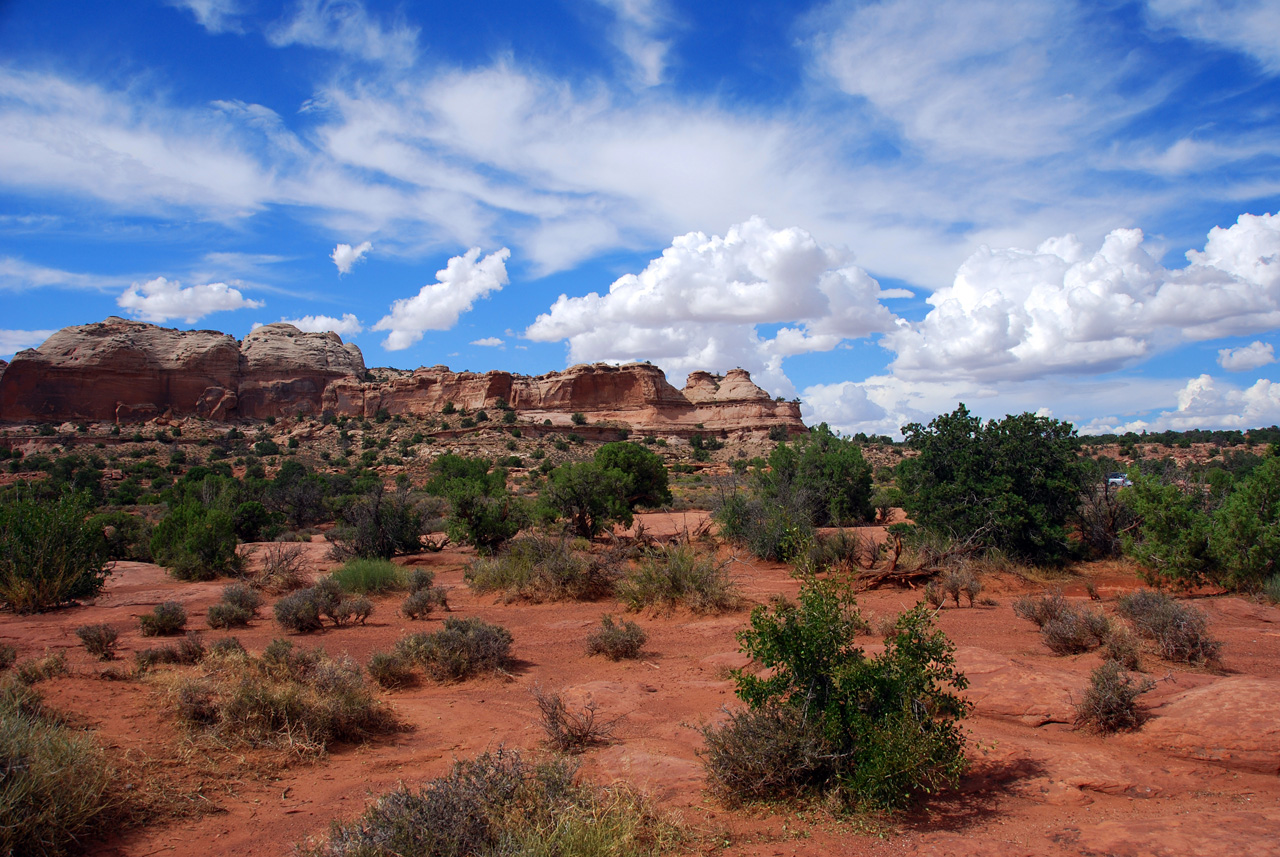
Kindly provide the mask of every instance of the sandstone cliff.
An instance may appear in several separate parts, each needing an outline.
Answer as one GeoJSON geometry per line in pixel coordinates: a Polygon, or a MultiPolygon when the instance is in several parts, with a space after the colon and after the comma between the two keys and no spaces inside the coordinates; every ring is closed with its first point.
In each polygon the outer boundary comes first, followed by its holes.
{"type": "Polygon", "coordinates": [[[165,415],[194,415],[220,420],[329,414],[372,417],[382,409],[391,414],[437,416],[450,404],[470,412],[509,403],[524,424],[570,426],[572,414],[582,413],[590,423],[610,423],[644,432],[765,432],[780,426],[789,431],[803,431],[798,404],[774,401],[739,368],[722,376],[693,372],[683,392],[671,386],[661,370],[649,364],[593,364],[533,377],[503,372],[457,373],[440,366],[413,371],[379,370],[379,380],[367,372],[360,350],[334,333],[306,333],[284,322],[254,329],[242,342],[215,331],[179,331],[114,317],[104,322],[62,329],[38,348],[19,352],[7,367],[0,367],[0,420],[11,422],[86,420],[139,421],[165,415]]]}

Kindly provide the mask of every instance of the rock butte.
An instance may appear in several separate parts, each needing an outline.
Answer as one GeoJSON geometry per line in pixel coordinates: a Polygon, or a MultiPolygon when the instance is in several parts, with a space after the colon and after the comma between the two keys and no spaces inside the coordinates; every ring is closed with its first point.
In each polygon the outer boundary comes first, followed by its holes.
{"type": "Polygon", "coordinates": [[[7,366],[0,362],[0,422],[60,422],[77,420],[139,422],[161,417],[199,416],[215,420],[259,419],[325,414],[373,417],[381,408],[393,415],[438,415],[448,402],[470,411],[494,407],[501,398],[511,405],[524,423],[551,420],[556,427],[569,426],[573,413],[582,413],[592,423],[610,423],[641,431],[687,434],[702,430],[719,433],[759,433],[780,426],[791,432],[805,431],[797,402],[776,401],[751,381],[747,371],[735,368],[722,377],[699,371],[689,375],[684,391],[673,387],[659,368],[648,364],[589,364],[534,377],[498,371],[483,373],[453,372],[443,365],[411,371],[379,369],[376,376],[367,372],[360,349],[332,333],[308,333],[284,322],[256,328],[241,341],[218,331],[181,331],[111,316],[103,322],[63,328],[37,348],[20,351],[7,366]]]}

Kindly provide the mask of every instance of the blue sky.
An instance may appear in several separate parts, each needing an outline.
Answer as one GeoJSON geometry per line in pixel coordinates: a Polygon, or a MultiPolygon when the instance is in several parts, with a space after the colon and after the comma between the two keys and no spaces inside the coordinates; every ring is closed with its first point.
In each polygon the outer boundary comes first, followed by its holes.
{"type": "Polygon", "coordinates": [[[849,431],[885,433],[964,403],[984,417],[1031,409],[1073,421],[1083,431],[1272,425],[1280,421],[1280,363],[1280,7],[1271,0],[1101,2],[893,0],[878,3],[616,0],[438,3],[230,0],[137,0],[123,16],[117,3],[0,1],[0,358],[40,343],[53,329],[116,315],[243,336],[256,324],[287,320],[357,342],[369,364],[544,373],[578,362],[652,360],[680,387],[688,370],[746,368],[770,393],[803,399],[806,417],[849,431]]]}

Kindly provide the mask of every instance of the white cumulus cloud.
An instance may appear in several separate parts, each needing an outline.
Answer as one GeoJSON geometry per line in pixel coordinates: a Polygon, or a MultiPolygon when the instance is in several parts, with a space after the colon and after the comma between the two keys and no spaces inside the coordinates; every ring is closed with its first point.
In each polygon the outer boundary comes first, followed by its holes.
{"type": "Polygon", "coordinates": [[[8,358],[13,356],[17,351],[38,346],[57,331],[51,330],[22,330],[0,329],[0,358],[8,358]]]}
{"type": "Polygon", "coordinates": [[[505,263],[511,252],[505,247],[480,259],[481,248],[473,247],[466,254],[451,258],[444,269],[436,272],[437,282],[423,286],[416,296],[394,301],[389,315],[383,317],[372,329],[390,332],[382,344],[389,350],[403,350],[420,340],[425,330],[446,330],[453,327],[462,313],[470,310],[476,300],[502,288],[508,281],[505,263]]]}
{"type": "Polygon", "coordinates": [[[365,241],[355,246],[343,243],[338,243],[330,255],[330,257],[337,268],[340,274],[347,274],[357,262],[361,261],[372,248],[371,242],[365,241]]]}
{"type": "Polygon", "coordinates": [[[117,300],[118,305],[131,311],[134,316],[150,322],[161,323],[174,319],[181,319],[190,324],[213,312],[262,307],[265,303],[246,298],[236,289],[224,283],[214,283],[182,287],[180,282],[158,277],[144,283],[131,285],[117,300]]]}
{"type": "Polygon", "coordinates": [[[1274,348],[1271,344],[1255,341],[1248,345],[1233,349],[1227,348],[1218,350],[1218,364],[1228,371],[1247,371],[1256,369],[1275,362],[1274,348]]]}
{"type": "Polygon", "coordinates": [[[470,345],[486,347],[498,347],[504,345],[504,340],[498,337],[488,337],[475,340],[470,342],[470,345]]]}
{"type": "Polygon", "coordinates": [[[579,297],[560,296],[548,312],[540,315],[524,335],[538,341],[567,340],[572,362],[652,360],[677,380],[694,369],[721,371],[737,367],[749,369],[761,384],[777,394],[794,391],[781,366],[786,356],[832,350],[845,338],[863,337],[892,328],[895,317],[879,302],[882,295],[877,282],[849,261],[846,253],[819,244],[808,232],[797,228],[775,230],[758,216],[728,229],[723,237],[694,232],[679,237],[641,272],[618,278],[603,296],[595,292],[579,297]],[[784,324],[770,336],[759,333],[758,325],[784,324]]]}
{"type": "Polygon", "coordinates": [[[333,332],[346,336],[352,336],[362,332],[363,327],[356,316],[351,313],[344,313],[340,319],[323,315],[308,315],[297,318],[281,318],[282,322],[292,324],[300,330],[308,332],[333,332]]]}

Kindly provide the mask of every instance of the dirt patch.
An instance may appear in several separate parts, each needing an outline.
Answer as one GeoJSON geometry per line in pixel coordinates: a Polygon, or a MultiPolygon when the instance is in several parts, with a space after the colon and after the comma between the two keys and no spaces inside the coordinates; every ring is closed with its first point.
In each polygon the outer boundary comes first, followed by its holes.
{"type": "MultiPolygon", "coordinates": [[[[400,560],[434,570],[454,612],[414,623],[397,615],[399,596],[379,597],[370,623],[289,639],[363,662],[407,633],[438,628],[444,615],[478,616],[511,629],[516,660],[510,675],[453,685],[422,684],[381,694],[409,729],[359,746],[338,746],[318,762],[305,763],[196,744],[175,724],[158,683],[101,677],[110,666],[90,659],[73,633],[76,626],[104,621],[119,628],[123,670],[137,650],[156,644],[138,634],[137,616],[165,600],[180,600],[208,643],[229,634],[207,629],[203,612],[219,598],[222,583],[178,583],[152,564],[120,563],[96,603],[35,616],[2,616],[0,638],[28,658],[49,649],[66,651],[73,675],[40,685],[51,704],[74,714],[121,760],[138,787],[154,779],[152,822],[109,839],[94,852],[115,855],[285,855],[303,838],[324,833],[331,819],[356,815],[378,792],[441,774],[454,761],[500,745],[536,750],[542,739],[531,690],[535,684],[577,701],[592,699],[603,717],[619,718],[616,742],[583,755],[584,772],[603,781],[625,781],[645,790],[694,829],[699,851],[713,846],[727,855],[826,854],[1041,855],[1106,854],[1280,853],[1274,833],[1280,826],[1280,709],[1280,611],[1233,597],[1197,598],[1226,647],[1220,674],[1144,658],[1151,676],[1162,681],[1146,699],[1151,718],[1139,733],[1104,738],[1072,730],[1069,720],[1099,654],[1055,657],[1044,647],[1034,626],[1013,616],[1013,596],[1044,587],[1009,577],[987,588],[996,603],[941,611],[937,623],[957,643],[959,666],[969,675],[975,712],[969,721],[971,769],[959,791],[891,823],[837,820],[815,810],[724,810],[704,792],[698,728],[737,704],[730,671],[745,665],[735,638],[753,604],[799,590],[787,567],[721,549],[749,601],[745,610],[716,617],[674,613],[632,616],[650,636],[641,660],[616,662],[585,654],[585,641],[604,613],[623,613],[618,602],[525,604],[472,595],[462,579],[470,551],[453,548],[400,560]]],[[[1080,577],[1067,579],[1063,588],[1079,604],[1111,611],[1116,595],[1141,584],[1124,565],[1083,569],[1104,600],[1090,604],[1080,577]]],[[[918,601],[917,591],[885,588],[860,594],[863,611],[876,618],[893,615],[918,601]]],[[[673,535],[698,528],[703,512],[640,517],[650,535],[673,535]]],[[[253,652],[283,634],[270,619],[269,605],[260,618],[234,634],[253,652]]],[[[312,575],[329,568],[322,540],[305,546],[312,575]]]]}

